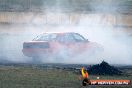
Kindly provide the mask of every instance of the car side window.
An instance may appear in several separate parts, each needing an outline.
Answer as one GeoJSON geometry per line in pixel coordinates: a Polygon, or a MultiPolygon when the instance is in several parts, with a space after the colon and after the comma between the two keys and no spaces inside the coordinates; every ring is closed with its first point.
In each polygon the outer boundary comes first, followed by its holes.
{"type": "Polygon", "coordinates": [[[74,37],[70,34],[67,34],[64,36],[65,38],[64,37],[65,41],[71,42],[75,41],[74,37]]]}
{"type": "Polygon", "coordinates": [[[75,41],[74,37],[70,34],[64,34],[59,37],[59,41],[64,43],[73,42],[75,41]]]}

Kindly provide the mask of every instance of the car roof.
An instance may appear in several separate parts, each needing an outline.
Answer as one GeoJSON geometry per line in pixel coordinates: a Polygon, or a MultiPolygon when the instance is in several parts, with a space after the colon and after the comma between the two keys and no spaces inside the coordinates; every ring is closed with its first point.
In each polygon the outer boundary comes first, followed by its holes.
{"type": "Polygon", "coordinates": [[[50,32],[46,33],[42,33],[45,34],[58,34],[56,35],[61,34],[77,34],[74,32],[50,32]]]}

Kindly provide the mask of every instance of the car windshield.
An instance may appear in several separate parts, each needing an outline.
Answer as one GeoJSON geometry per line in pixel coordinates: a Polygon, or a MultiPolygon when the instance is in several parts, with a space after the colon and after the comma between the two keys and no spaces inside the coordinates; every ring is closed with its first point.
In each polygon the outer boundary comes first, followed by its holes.
{"type": "Polygon", "coordinates": [[[57,36],[56,34],[42,34],[38,36],[34,39],[32,40],[37,41],[48,41],[55,40],[57,36]]]}
{"type": "Polygon", "coordinates": [[[75,39],[75,40],[80,41],[85,41],[86,39],[84,37],[77,33],[74,33],[73,36],[75,39]]]}

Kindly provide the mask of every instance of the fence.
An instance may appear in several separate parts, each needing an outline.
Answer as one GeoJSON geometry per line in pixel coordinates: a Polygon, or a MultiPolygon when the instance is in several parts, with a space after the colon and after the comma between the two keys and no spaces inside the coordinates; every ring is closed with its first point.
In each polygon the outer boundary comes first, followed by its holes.
{"type": "Polygon", "coordinates": [[[132,27],[132,15],[126,14],[107,14],[103,13],[93,14],[85,14],[69,13],[41,13],[25,12],[0,12],[0,23],[12,23],[16,24],[14,23],[25,24],[35,24],[50,25],[48,24],[55,25],[72,25],[81,24],[86,25],[84,24],[89,25],[110,25],[121,26],[125,26],[132,27]]]}

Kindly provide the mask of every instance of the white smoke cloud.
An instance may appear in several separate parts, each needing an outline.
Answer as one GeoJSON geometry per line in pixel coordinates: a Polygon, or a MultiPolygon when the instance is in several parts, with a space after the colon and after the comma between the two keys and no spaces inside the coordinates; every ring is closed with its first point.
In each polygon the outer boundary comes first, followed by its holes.
{"type": "MultiPolygon", "coordinates": [[[[1,42],[0,47],[0,54],[1,52],[0,58],[1,60],[5,59],[4,60],[16,62],[29,62],[33,60],[32,58],[24,56],[22,52],[23,45],[22,47],[22,45],[24,41],[30,41],[36,36],[45,32],[70,32],[68,31],[76,32],[81,34],[90,41],[93,42],[97,42],[97,43],[102,45],[104,49],[104,53],[100,55],[92,56],[87,56],[87,53],[85,53],[76,57],[72,58],[66,56],[64,50],[61,50],[64,52],[58,53],[63,56],[64,59],[60,58],[56,58],[55,54],[51,57],[43,58],[39,59],[41,63],[42,62],[63,63],[97,63],[103,60],[107,61],[112,64],[131,64],[132,62],[131,58],[132,56],[132,49],[131,51],[132,45],[131,47],[132,41],[132,37],[127,35],[123,30],[126,28],[122,28],[122,30],[117,30],[117,29],[114,25],[116,24],[115,20],[117,15],[120,16],[120,14],[115,14],[116,11],[116,3],[112,9],[111,9],[108,5],[106,9],[102,4],[93,3],[93,1],[90,5],[93,10],[98,12],[98,10],[101,10],[105,13],[90,13],[86,14],[76,13],[62,13],[61,9],[56,12],[51,12],[51,11],[47,9],[44,13],[39,13],[41,14],[34,15],[34,13],[30,13],[31,16],[34,16],[31,22],[29,24],[27,21],[26,25],[9,25],[1,26],[0,29],[1,30],[0,37],[1,42]],[[114,14],[106,13],[104,12],[109,12],[109,11],[114,13],[114,14]]],[[[28,14],[27,18],[28,17],[32,18],[28,14]]],[[[102,2],[105,4],[106,6],[106,2],[102,2]]],[[[111,5],[114,2],[110,2],[111,5]]],[[[60,8],[59,6],[56,8],[60,8]]],[[[60,4],[59,2],[58,5],[60,4]]]]}

